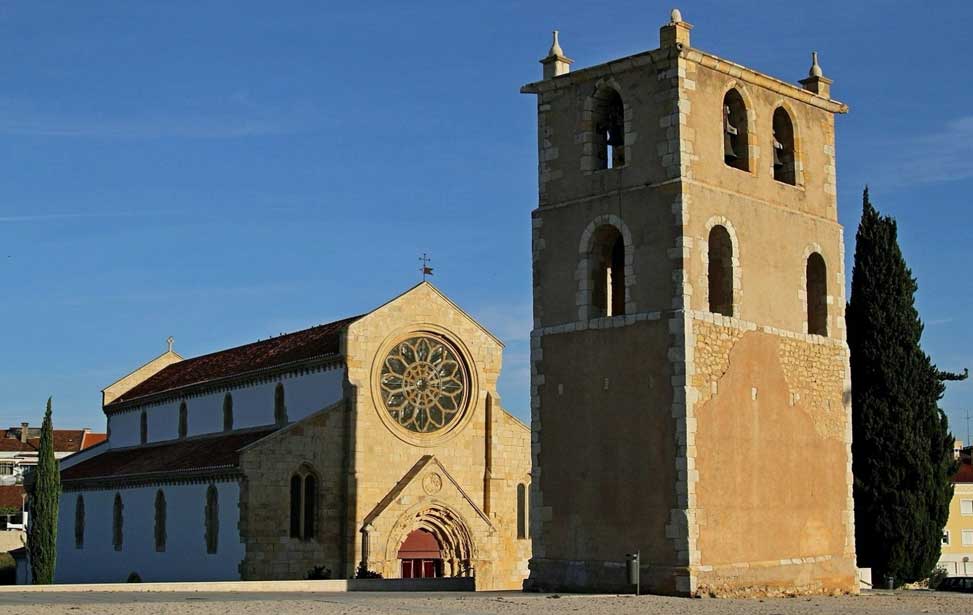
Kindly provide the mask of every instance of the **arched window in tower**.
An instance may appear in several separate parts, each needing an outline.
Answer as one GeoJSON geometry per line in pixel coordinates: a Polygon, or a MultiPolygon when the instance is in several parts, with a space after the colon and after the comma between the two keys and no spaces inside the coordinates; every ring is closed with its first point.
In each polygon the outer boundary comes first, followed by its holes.
{"type": "Polygon", "coordinates": [[[806,265],[807,324],[809,334],[828,336],[827,324],[828,318],[827,293],[827,270],[825,261],[819,253],[815,252],[808,257],[806,265]]]}
{"type": "Polygon", "coordinates": [[[593,317],[616,316],[625,314],[625,247],[623,237],[615,226],[605,225],[598,229],[595,233],[589,260],[591,264],[591,274],[590,287],[592,296],[593,317]]]}
{"type": "Polygon", "coordinates": [[[774,179],[780,182],[789,184],[796,185],[796,160],[793,124],[789,114],[783,107],[778,107],[775,111],[773,117],[773,165],[774,179]]]}
{"type": "Polygon", "coordinates": [[[211,484],[207,488],[206,494],[205,513],[205,535],[207,554],[213,554],[217,553],[218,547],[219,518],[218,495],[217,488],[211,484]]]}
{"type": "Polygon", "coordinates": [[[140,431],[140,443],[144,445],[148,440],[148,432],[147,413],[143,410],[140,414],[140,423],[139,427],[140,431]]]}
{"type": "Polygon", "coordinates": [[[276,424],[280,426],[286,425],[288,421],[286,404],[285,401],[285,390],[282,383],[277,383],[274,394],[274,419],[276,424]]]}
{"type": "Polygon", "coordinates": [[[123,504],[121,494],[116,492],[113,504],[112,531],[112,539],[114,550],[121,551],[123,544],[123,504]]]}
{"type": "Polygon", "coordinates": [[[186,438],[188,433],[188,408],[186,402],[184,401],[180,403],[178,414],[178,437],[181,439],[186,438]]]}
{"type": "Polygon", "coordinates": [[[624,106],[621,96],[615,89],[607,87],[597,89],[594,95],[593,117],[595,169],[603,169],[620,167],[626,165],[626,149],[624,129],[624,106]]]}
{"type": "Polygon", "coordinates": [[[708,277],[709,311],[727,316],[734,316],[733,311],[734,294],[733,281],[734,276],[733,267],[733,249],[731,236],[725,226],[717,225],[711,229],[708,241],[708,277]]]}
{"type": "Polygon", "coordinates": [[[527,526],[528,528],[527,509],[527,488],[525,484],[521,483],[517,485],[517,498],[516,502],[517,508],[517,539],[526,539],[528,536],[527,526]]]}
{"type": "Polygon", "coordinates": [[[742,97],[736,89],[730,89],[724,97],[723,104],[724,160],[726,165],[748,172],[749,166],[748,120],[747,110],[742,97]]]}
{"type": "Polygon", "coordinates": [[[154,506],[155,518],[154,528],[155,550],[163,553],[166,549],[167,533],[166,524],[167,506],[165,496],[163,491],[160,488],[156,493],[154,506]]]}
{"type": "Polygon", "coordinates": [[[78,549],[82,549],[84,545],[85,523],[85,506],[83,497],[80,493],[76,498],[75,519],[74,531],[75,537],[75,547],[78,549]]]}
{"type": "Polygon", "coordinates": [[[314,539],[317,533],[318,513],[318,481],[315,473],[309,467],[303,467],[292,475],[290,482],[290,537],[305,540],[314,539]]]}
{"type": "Polygon", "coordinates": [[[223,413],[223,431],[231,431],[233,428],[233,423],[234,419],[233,414],[233,399],[231,393],[226,393],[223,400],[223,405],[222,409],[223,413]]]}

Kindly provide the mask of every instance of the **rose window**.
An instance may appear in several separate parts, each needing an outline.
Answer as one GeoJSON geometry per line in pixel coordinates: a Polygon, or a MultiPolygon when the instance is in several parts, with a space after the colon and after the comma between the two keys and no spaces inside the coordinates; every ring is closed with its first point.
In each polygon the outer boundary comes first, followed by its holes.
{"type": "Polygon", "coordinates": [[[428,336],[416,336],[397,343],[385,357],[380,376],[380,390],[385,409],[394,421],[408,430],[419,433],[433,433],[446,427],[458,417],[465,406],[468,388],[466,370],[456,351],[445,342],[437,338],[428,336]]]}

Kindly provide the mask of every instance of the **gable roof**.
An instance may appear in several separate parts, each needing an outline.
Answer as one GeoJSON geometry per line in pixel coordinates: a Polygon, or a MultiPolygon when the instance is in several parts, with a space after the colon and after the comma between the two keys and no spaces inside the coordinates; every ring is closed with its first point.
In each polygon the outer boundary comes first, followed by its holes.
{"type": "MultiPolygon", "coordinates": [[[[96,434],[86,430],[64,430],[54,429],[53,434],[54,451],[58,453],[67,452],[77,452],[94,445],[106,438],[106,434],[100,433],[96,434]]],[[[40,445],[39,429],[36,430],[36,435],[32,435],[34,428],[29,428],[27,442],[22,442],[19,437],[20,428],[9,428],[3,437],[0,437],[0,452],[38,452],[40,445]]]]}
{"type": "Polygon", "coordinates": [[[277,428],[267,428],[166,442],[151,445],[109,450],[61,471],[61,481],[67,487],[81,482],[97,480],[108,482],[141,478],[180,477],[221,470],[234,470],[238,467],[240,449],[272,433],[277,428]]]}
{"type": "Polygon", "coordinates": [[[481,331],[495,342],[502,348],[506,345],[492,332],[457,304],[430,282],[424,280],[402,293],[387,301],[370,312],[362,315],[360,318],[365,318],[395,303],[410,294],[422,290],[426,290],[430,291],[481,331]]]}
{"type": "Polygon", "coordinates": [[[284,365],[299,361],[338,355],[340,336],[347,326],[362,317],[355,316],[303,330],[173,363],[134,387],[106,405],[106,409],[134,399],[202,383],[284,365]]]}
{"type": "Polygon", "coordinates": [[[362,528],[372,523],[395,501],[426,467],[435,465],[439,471],[453,486],[487,526],[493,530],[494,526],[489,517],[466,492],[460,484],[445,468],[435,456],[427,454],[421,457],[406,473],[365,518],[362,523],[362,528]]]}

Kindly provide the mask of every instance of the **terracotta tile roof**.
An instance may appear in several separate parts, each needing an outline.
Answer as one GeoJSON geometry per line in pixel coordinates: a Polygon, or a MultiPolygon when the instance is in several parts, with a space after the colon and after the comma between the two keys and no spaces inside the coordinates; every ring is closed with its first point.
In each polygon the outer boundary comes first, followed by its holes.
{"type": "Polygon", "coordinates": [[[23,504],[23,496],[25,492],[23,485],[2,485],[0,488],[0,507],[14,508],[21,511],[23,504]]]}
{"type": "Polygon", "coordinates": [[[107,440],[107,433],[93,433],[89,432],[84,436],[81,450],[84,450],[101,443],[107,440]]]}
{"type": "MultiPolygon", "coordinates": [[[[67,452],[77,452],[94,445],[106,438],[106,434],[89,433],[85,437],[85,430],[62,430],[54,429],[54,449],[56,453],[67,452]]],[[[9,428],[4,436],[0,438],[0,452],[36,452],[40,447],[39,429],[30,428],[28,432],[28,438],[26,443],[19,441],[20,428],[9,428]],[[34,436],[34,431],[39,434],[34,436]]]]}
{"type": "Polygon", "coordinates": [[[973,483],[973,466],[968,458],[961,461],[961,462],[957,471],[954,475],[952,481],[955,483],[973,483]]]}
{"type": "Polygon", "coordinates": [[[166,442],[152,445],[106,451],[61,471],[62,482],[79,481],[94,479],[115,479],[159,474],[174,475],[210,470],[234,468],[238,466],[240,449],[272,433],[276,428],[271,428],[166,442]]]}
{"type": "Polygon", "coordinates": [[[110,407],[137,398],[178,388],[299,361],[339,354],[340,333],[350,324],[362,316],[356,316],[273,338],[181,361],[168,366],[122,395],[106,407],[110,407]]]}

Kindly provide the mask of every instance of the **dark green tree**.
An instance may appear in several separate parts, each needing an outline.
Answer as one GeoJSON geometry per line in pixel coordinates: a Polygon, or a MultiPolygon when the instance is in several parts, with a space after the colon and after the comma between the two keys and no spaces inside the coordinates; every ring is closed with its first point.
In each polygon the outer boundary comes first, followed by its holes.
{"type": "Polygon", "coordinates": [[[42,426],[37,466],[29,483],[30,493],[30,514],[27,544],[33,584],[52,584],[56,561],[56,542],[60,486],[59,470],[54,451],[52,416],[52,403],[49,397],[42,426]]]}
{"type": "Polygon", "coordinates": [[[948,516],[948,508],[953,491],[951,478],[956,469],[953,458],[953,442],[946,416],[937,403],[945,391],[944,381],[966,378],[962,375],[940,372],[919,346],[923,327],[913,300],[918,286],[902,255],[898,242],[896,220],[879,214],[870,203],[867,187],[863,197],[863,214],[857,234],[850,300],[846,313],[852,380],[854,496],[858,565],[872,568],[876,583],[884,583],[885,575],[892,575],[897,585],[928,577],[940,556],[942,531],[948,516]]]}

